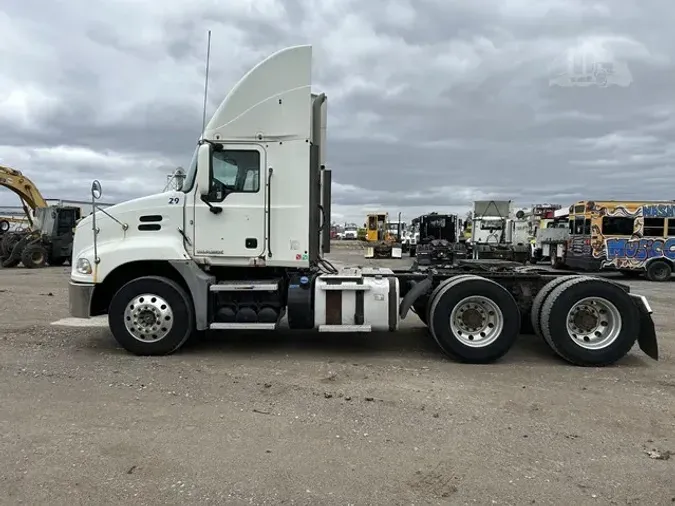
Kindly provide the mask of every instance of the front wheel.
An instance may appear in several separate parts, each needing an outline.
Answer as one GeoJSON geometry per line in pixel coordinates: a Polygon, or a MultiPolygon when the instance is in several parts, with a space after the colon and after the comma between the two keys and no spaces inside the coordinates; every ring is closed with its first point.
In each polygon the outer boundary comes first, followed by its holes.
{"type": "Polygon", "coordinates": [[[164,355],[172,353],[179,349],[193,333],[195,324],[194,311],[191,298],[183,288],[171,279],[157,276],[147,276],[132,280],[121,287],[113,297],[109,307],[108,318],[111,331],[114,337],[123,348],[136,355],[164,355]]]}

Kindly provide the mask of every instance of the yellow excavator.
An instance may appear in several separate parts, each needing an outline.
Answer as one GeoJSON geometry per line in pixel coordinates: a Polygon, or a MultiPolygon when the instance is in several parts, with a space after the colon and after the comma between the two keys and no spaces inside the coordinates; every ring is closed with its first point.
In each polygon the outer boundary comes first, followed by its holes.
{"type": "Polygon", "coordinates": [[[396,235],[389,232],[388,225],[389,221],[387,212],[370,213],[366,217],[366,249],[365,258],[402,258],[402,245],[397,239],[396,235]]]}
{"type": "Polygon", "coordinates": [[[4,187],[16,194],[19,198],[29,224],[25,230],[11,231],[9,225],[0,224],[0,260],[3,267],[14,267],[21,263],[27,268],[43,267],[48,264],[55,266],[62,265],[72,257],[73,229],[81,216],[81,209],[77,207],[48,205],[41,193],[33,182],[20,171],[0,165],[0,187],[4,187]]]}

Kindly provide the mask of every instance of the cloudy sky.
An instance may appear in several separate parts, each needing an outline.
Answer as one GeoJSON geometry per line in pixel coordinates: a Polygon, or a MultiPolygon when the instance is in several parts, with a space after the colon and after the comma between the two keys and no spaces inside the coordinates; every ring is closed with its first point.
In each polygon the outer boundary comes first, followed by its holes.
{"type": "MultiPolygon", "coordinates": [[[[568,204],[580,198],[675,198],[675,9],[673,0],[375,0],[363,1],[341,0],[101,0],[94,5],[86,0],[3,0],[0,9],[0,163],[18,168],[34,179],[47,198],[87,198],[90,181],[97,177],[103,184],[105,201],[117,201],[163,190],[167,173],[189,161],[201,128],[206,31],[213,30],[209,113],[213,112],[228,90],[247,69],[278,48],[301,43],[314,44],[314,85],[329,96],[328,164],[334,169],[334,220],[362,221],[366,210],[381,208],[411,218],[428,211],[466,212],[474,199],[509,198],[523,205],[542,202],[568,204]]],[[[16,204],[15,196],[0,188],[0,205],[16,204]]]]}

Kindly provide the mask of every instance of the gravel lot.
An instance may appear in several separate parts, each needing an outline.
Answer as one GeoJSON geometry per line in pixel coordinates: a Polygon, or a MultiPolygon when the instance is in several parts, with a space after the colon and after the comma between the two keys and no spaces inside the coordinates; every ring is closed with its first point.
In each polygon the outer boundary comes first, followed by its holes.
{"type": "MultiPolygon", "coordinates": [[[[52,326],[51,322],[67,316],[67,268],[0,270],[0,491],[0,504],[288,504],[310,505],[384,504],[675,504],[675,453],[675,408],[675,316],[672,308],[675,285],[630,281],[635,290],[647,295],[654,309],[662,359],[655,363],[636,349],[617,366],[600,369],[577,368],[560,361],[534,336],[524,336],[502,362],[485,366],[461,365],[443,358],[414,314],[404,322],[405,331],[393,334],[354,335],[272,333],[206,337],[168,358],[132,357],[117,346],[107,329],[52,326]]],[[[340,246],[330,258],[345,263],[366,264],[361,251],[340,246]]],[[[384,264],[407,266],[409,258],[384,264]]]]}

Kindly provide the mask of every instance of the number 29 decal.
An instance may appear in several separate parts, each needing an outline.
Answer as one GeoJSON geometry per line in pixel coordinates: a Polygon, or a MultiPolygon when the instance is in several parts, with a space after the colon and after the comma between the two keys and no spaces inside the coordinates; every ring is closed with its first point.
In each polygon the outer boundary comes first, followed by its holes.
{"type": "Polygon", "coordinates": [[[180,202],[180,198],[178,197],[169,197],[168,202],[168,204],[172,205],[179,204],[180,202]]]}

